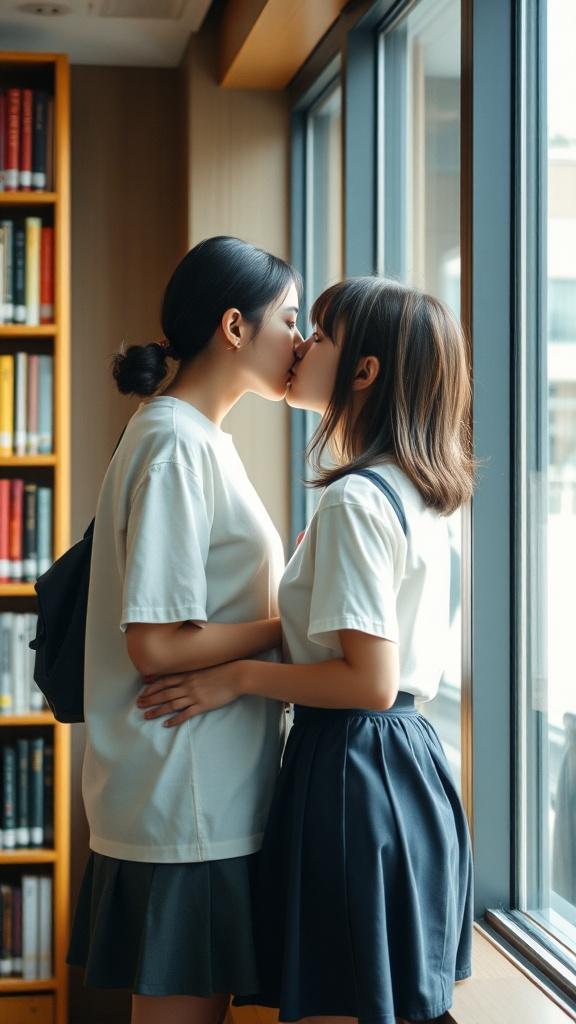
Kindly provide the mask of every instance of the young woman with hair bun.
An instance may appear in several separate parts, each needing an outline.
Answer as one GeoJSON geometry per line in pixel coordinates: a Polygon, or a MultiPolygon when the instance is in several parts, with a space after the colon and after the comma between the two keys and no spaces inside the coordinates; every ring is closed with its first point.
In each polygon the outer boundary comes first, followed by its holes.
{"type": "Polygon", "coordinates": [[[248,477],[230,436],[220,426],[225,415],[247,391],[277,402],[285,396],[293,359],[301,279],[286,262],[238,239],[218,236],[197,244],[178,265],[165,290],[161,318],[165,341],[126,349],[116,356],[112,373],[121,392],[147,397],[130,420],[101,485],[95,522],[86,635],[85,690],[86,747],[83,771],[83,796],[90,829],[90,855],[77,905],[68,963],[84,966],[86,985],[132,991],[132,1024],[218,1024],[226,1012],[230,991],[249,993],[258,985],[252,936],[251,886],[280,760],[285,718],[281,701],[250,696],[178,731],[158,730],[134,706],[145,674],[205,668],[231,659],[254,658],[269,663],[278,658],[281,639],[276,593],[284,564],[281,540],[248,477]],[[167,389],[158,393],[174,360],[178,365],[167,389]]]}

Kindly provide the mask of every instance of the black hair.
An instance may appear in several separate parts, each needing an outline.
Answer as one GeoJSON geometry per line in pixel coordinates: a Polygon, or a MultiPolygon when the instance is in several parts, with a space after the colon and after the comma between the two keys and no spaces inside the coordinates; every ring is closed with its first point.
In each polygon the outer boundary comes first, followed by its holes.
{"type": "Polygon", "coordinates": [[[184,365],[192,360],[209,344],[226,310],[235,306],[254,327],[256,335],[268,307],[294,284],[301,295],[302,285],[300,275],[290,264],[276,256],[234,237],[218,236],[204,240],[191,249],[177,266],[167,285],[162,302],[161,323],[166,340],[145,345],[133,345],[115,355],[112,372],[120,391],[125,394],[152,395],[166,376],[169,367],[168,358],[176,359],[184,365]]]}

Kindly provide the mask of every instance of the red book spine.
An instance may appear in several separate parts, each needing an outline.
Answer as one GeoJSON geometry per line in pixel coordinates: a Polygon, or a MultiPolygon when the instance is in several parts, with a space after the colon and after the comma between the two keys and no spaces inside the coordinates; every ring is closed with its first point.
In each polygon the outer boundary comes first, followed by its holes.
{"type": "Polygon", "coordinates": [[[8,89],[7,94],[7,130],[5,176],[5,189],[10,190],[18,190],[19,181],[20,122],[21,102],[21,89],[8,89]]]}
{"type": "Polygon", "coordinates": [[[40,324],[52,323],[54,319],[54,229],[50,227],[42,227],[41,232],[40,284],[40,324]]]}
{"type": "Polygon", "coordinates": [[[4,90],[0,90],[0,191],[4,191],[5,187],[5,162],[6,134],[7,129],[6,122],[6,98],[4,90]]]}
{"type": "Polygon", "coordinates": [[[9,530],[10,504],[10,479],[0,479],[0,582],[9,582],[10,578],[9,530]]]}
{"type": "Polygon", "coordinates": [[[11,479],[10,484],[10,505],[9,538],[10,573],[11,579],[15,581],[23,579],[23,522],[24,500],[24,481],[20,479],[11,479]]]}
{"type": "Polygon", "coordinates": [[[26,191],[30,191],[31,187],[32,173],[32,131],[33,109],[33,93],[31,89],[23,89],[22,96],[21,135],[19,169],[19,182],[21,190],[26,191]]]}

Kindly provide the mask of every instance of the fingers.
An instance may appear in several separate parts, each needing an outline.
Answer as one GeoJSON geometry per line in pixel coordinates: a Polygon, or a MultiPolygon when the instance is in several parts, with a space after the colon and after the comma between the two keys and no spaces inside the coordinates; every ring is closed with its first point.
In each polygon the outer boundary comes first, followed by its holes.
{"type": "Polygon", "coordinates": [[[170,700],[147,711],[143,717],[148,720],[161,717],[171,712],[180,711],[194,705],[191,704],[191,699],[188,697],[182,697],[170,700]]]}
{"type": "Polygon", "coordinates": [[[185,681],[187,675],[181,674],[176,675],[149,677],[143,677],[145,684],[141,697],[148,697],[160,693],[169,688],[180,685],[185,681]],[[153,682],[148,683],[147,679],[151,678],[153,682]]]}
{"type": "Polygon", "coordinates": [[[146,708],[154,706],[160,703],[166,703],[171,700],[186,696],[185,692],[182,688],[175,685],[166,686],[162,689],[156,689],[151,692],[145,692],[138,697],[137,702],[137,706],[141,708],[146,708]]]}
{"type": "Polygon", "coordinates": [[[209,712],[212,709],[198,705],[191,706],[184,711],[173,717],[163,722],[163,727],[170,728],[177,726],[188,720],[201,714],[209,712]]]}

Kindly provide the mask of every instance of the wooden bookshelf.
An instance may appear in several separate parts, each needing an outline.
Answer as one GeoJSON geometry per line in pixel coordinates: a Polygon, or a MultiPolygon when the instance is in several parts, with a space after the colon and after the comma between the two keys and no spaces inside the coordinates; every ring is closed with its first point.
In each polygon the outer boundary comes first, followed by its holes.
{"type": "MultiPolygon", "coordinates": [[[[45,88],[54,95],[53,142],[54,167],[53,190],[44,192],[0,192],[0,219],[13,212],[23,217],[25,208],[33,208],[35,216],[41,216],[43,209],[54,228],[54,254],[55,308],[54,323],[37,326],[2,324],[0,328],[1,351],[25,351],[28,343],[54,357],[54,447],[52,455],[1,457],[0,471],[20,469],[32,481],[36,469],[53,485],[53,557],[58,557],[70,545],[70,296],[69,67],[66,55],[0,52],[0,88],[9,84],[45,88]]],[[[4,1019],[2,1000],[6,998],[7,1015],[16,995],[22,1019],[36,1019],[54,1024],[66,1024],[68,1017],[68,981],[65,960],[69,935],[70,843],[70,728],[56,722],[49,711],[0,717],[0,742],[3,728],[39,729],[50,732],[54,750],[54,849],[0,851],[0,877],[16,871],[50,873],[53,879],[53,978],[27,982],[17,977],[0,979],[0,1020],[4,1019]]],[[[10,599],[17,599],[16,609],[36,610],[33,584],[22,583],[0,584],[1,607],[10,610],[10,599]]]]}

